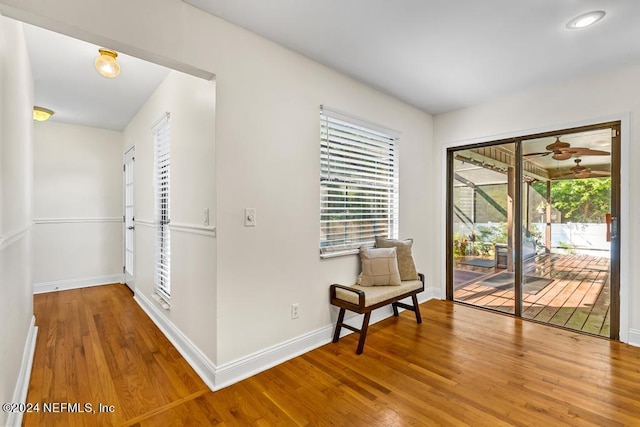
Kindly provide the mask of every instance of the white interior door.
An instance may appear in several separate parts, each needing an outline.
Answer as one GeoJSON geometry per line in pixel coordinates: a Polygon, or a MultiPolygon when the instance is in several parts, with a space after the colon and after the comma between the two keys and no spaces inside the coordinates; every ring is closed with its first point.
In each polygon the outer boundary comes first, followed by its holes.
{"type": "Polygon", "coordinates": [[[135,243],[134,190],[134,183],[135,151],[135,147],[133,147],[125,153],[124,158],[124,216],[124,279],[126,284],[134,291],[134,247],[135,243]]]}

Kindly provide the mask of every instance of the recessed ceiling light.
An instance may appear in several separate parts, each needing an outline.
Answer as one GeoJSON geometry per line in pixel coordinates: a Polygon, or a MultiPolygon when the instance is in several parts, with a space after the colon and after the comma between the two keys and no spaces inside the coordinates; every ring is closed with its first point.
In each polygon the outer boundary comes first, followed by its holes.
{"type": "Polygon", "coordinates": [[[45,121],[49,119],[54,113],[53,111],[42,107],[34,106],[33,109],[33,119],[37,121],[45,121]]]}
{"type": "Polygon", "coordinates": [[[571,20],[566,24],[566,28],[571,29],[580,29],[589,26],[602,19],[605,15],[605,11],[592,11],[594,12],[589,12],[576,17],[571,20]]]}

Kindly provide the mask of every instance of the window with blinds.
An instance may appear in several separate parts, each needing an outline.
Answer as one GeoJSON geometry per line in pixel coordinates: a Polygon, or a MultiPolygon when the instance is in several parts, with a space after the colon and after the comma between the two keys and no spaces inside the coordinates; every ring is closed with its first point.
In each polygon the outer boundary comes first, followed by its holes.
{"type": "Polygon", "coordinates": [[[152,129],[154,140],[154,152],[155,210],[155,262],[154,281],[156,298],[165,308],[169,308],[170,292],[170,233],[169,229],[170,215],[170,132],[169,113],[166,113],[152,129]]]}
{"type": "Polygon", "coordinates": [[[332,110],[321,106],[320,115],[320,127],[321,131],[320,144],[321,169],[320,184],[321,195],[320,212],[320,257],[328,257],[356,252],[360,246],[373,246],[376,236],[398,238],[398,137],[397,133],[332,110]]]}

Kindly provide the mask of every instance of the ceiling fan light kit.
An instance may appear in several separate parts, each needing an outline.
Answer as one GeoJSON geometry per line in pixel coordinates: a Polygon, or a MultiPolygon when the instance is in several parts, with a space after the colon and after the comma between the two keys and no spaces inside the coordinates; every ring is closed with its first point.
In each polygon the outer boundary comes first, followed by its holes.
{"type": "Polygon", "coordinates": [[[572,157],[572,153],[568,152],[560,152],[558,153],[554,153],[552,156],[553,159],[558,160],[567,160],[572,157]]]}
{"type": "Polygon", "coordinates": [[[562,141],[560,141],[559,137],[556,137],[556,141],[553,143],[546,146],[546,150],[551,151],[555,151],[570,147],[570,144],[562,141]]]}

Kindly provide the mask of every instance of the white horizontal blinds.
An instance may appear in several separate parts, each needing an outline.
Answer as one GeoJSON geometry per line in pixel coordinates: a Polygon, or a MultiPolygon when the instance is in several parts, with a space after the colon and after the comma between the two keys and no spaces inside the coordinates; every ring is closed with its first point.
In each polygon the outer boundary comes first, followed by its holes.
{"type": "Polygon", "coordinates": [[[156,230],[155,247],[155,269],[154,278],[156,294],[167,304],[170,298],[170,232],[168,227],[170,220],[170,130],[169,113],[166,113],[152,129],[154,138],[155,171],[155,226],[156,230]]]}
{"type": "Polygon", "coordinates": [[[328,256],[350,251],[364,245],[373,245],[376,236],[396,238],[398,229],[398,138],[394,132],[321,107],[320,121],[321,133],[321,213],[320,248],[321,255],[328,256]]]}

